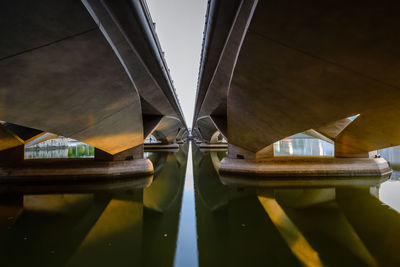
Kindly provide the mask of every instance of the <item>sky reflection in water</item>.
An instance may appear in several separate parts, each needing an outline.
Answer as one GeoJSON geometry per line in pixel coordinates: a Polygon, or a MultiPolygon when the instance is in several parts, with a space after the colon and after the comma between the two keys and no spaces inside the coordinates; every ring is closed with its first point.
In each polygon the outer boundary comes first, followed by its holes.
{"type": "MultiPolygon", "coordinates": [[[[395,178],[386,182],[365,187],[287,188],[253,188],[244,186],[227,186],[222,184],[215,166],[227,152],[200,151],[195,145],[191,154],[185,146],[178,152],[150,152],[145,155],[152,160],[155,170],[152,184],[148,187],[132,186],[127,182],[95,187],[82,187],[78,191],[59,186],[47,188],[25,188],[23,192],[2,187],[0,222],[0,258],[3,266],[196,266],[337,266],[398,266],[400,255],[393,252],[400,249],[400,232],[396,230],[400,227],[400,193],[400,182],[395,178]]],[[[293,151],[305,151],[295,147],[293,151]]],[[[392,177],[399,177],[397,171],[392,177]]],[[[400,153],[394,150],[390,153],[400,153]]]]}

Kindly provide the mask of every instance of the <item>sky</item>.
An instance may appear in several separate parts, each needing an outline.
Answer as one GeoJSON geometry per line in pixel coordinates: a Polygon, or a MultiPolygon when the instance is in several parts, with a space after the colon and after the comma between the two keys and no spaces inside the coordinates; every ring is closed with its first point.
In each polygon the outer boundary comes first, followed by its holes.
{"type": "Polygon", "coordinates": [[[197,83],[201,52],[207,0],[146,0],[149,9],[153,20],[156,24],[156,31],[162,48],[165,53],[165,58],[170,71],[186,121],[189,128],[192,126],[192,122],[195,102],[197,83]]]}

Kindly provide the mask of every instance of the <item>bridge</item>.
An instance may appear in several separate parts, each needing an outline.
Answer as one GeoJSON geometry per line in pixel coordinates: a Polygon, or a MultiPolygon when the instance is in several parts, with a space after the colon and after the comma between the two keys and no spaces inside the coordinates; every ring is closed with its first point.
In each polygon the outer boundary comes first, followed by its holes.
{"type": "Polygon", "coordinates": [[[118,162],[124,162],[128,173],[144,174],[154,172],[150,161],[143,159],[143,147],[145,139],[152,134],[165,144],[170,144],[187,134],[187,126],[156,34],[155,29],[145,2],[137,0],[131,1],[62,0],[58,1],[45,0],[40,2],[23,0],[2,2],[0,10],[1,24],[0,63],[0,161],[5,162],[24,161],[24,146],[29,143],[37,143],[59,136],[63,136],[75,139],[95,147],[95,161],[100,162],[115,162],[105,166],[107,171],[118,162]]]}
{"type": "Polygon", "coordinates": [[[400,39],[397,33],[400,23],[398,13],[400,3],[391,0],[380,3],[373,1],[328,1],[282,2],[247,0],[211,0],[208,5],[193,124],[193,132],[200,139],[209,143],[214,131],[219,131],[229,142],[228,157],[221,162],[220,172],[246,173],[280,175],[284,174],[329,175],[380,175],[390,171],[388,164],[381,158],[371,158],[376,150],[400,144],[400,110],[395,106],[400,96],[400,55],[398,51],[400,39]],[[285,159],[274,157],[273,143],[303,131],[334,143],[335,156],[328,159],[285,159]],[[371,167],[367,173],[362,171],[367,165],[371,167]],[[317,165],[319,170],[306,172],[317,165]],[[292,171],[287,171],[289,161],[292,171]]]}

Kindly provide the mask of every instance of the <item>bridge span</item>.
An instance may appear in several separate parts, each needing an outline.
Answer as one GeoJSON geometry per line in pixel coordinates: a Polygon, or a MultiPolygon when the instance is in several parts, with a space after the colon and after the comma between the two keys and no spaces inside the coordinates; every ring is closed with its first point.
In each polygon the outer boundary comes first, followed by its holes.
{"type": "MultiPolygon", "coordinates": [[[[351,163],[353,157],[375,166],[376,173],[386,172],[389,168],[383,160],[369,159],[375,150],[400,144],[400,109],[396,108],[400,95],[400,38],[397,33],[400,23],[398,12],[400,5],[398,1],[331,1],[286,2],[247,0],[211,0],[208,7],[194,118],[192,127],[199,138],[209,142],[214,131],[219,130],[229,142],[228,158],[222,161],[220,170],[227,171],[245,161],[263,161],[250,172],[258,172],[266,164],[264,158],[274,158],[273,147],[274,142],[295,134],[307,131],[333,143],[335,148],[334,164],[338,163],[337,157],[351,163]]],[[[346,174],[356,175],[361,166],[346,174]]]]}
{"type": "Polygon", "coordinates": [[[58,136],[63,136],[75,139],[95,147],[95,159],[105,161],[141,161],[141,167],[134,172],[145,173],[153,172],[151,162],[143,159],[143,141],[153,133],[162,143],[174,143],[178,134],[181,138],[187,130],[185,120],[152,21],[145,2],[140,0],[131,1],[63,0],[55,1],[49,0],[37,1],[18,0],[2,2],[0,10],[1,23],[0,30],[0,122],[0,158],[1,162],[23,160],[24,145],[35,140],[43,141],[58,136]]]}

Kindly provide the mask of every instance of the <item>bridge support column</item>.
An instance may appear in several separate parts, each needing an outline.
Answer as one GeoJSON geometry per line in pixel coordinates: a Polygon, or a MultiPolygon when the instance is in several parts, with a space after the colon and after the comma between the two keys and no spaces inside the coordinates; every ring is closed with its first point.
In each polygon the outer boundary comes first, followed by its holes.
{"type": "Polygon", "coordinates": [[[95,150],[95,160],[91,159],[82,159],[78,160],[74,159],[34,160],[23,160],[24,152],[24,145],[20,145],[1,151],[0,152],[0,159],[6,158],[14,164],[4,164],[0,169],[0,181],[14,183],[32,184],[39,183],[50,183],[57,182],[70,183],[85,182],[111,181],[115,179],[130,178],[137,176],[149,176],[153,174],[154,170],[151,161],[143,158],[143,144],[113,155],[105,152],[99,149],[95,150]],[[20,161],[16,162],[18,158],[20,161]]]}
{"type": "Polygon", "coordinates": [[[307,180],[313,177],[331,177],[378,177],[382,176],[389,177],[391,169],[387,161],[382,158],[370,158],[371,153],[357,154],[358,157],[350,157],[344,158],[345,154],[341,154],[341,157],[303,157],[299,156],[293,157],[274,157],[273,149],[273,145],[268,146],[260,151],[253,153],[245,149],[229,144],[228,157],[223,159],[220,164],[219,173],[224,176],[259,176],[266,177],[270,179],[296,177],[307,180]]]}

